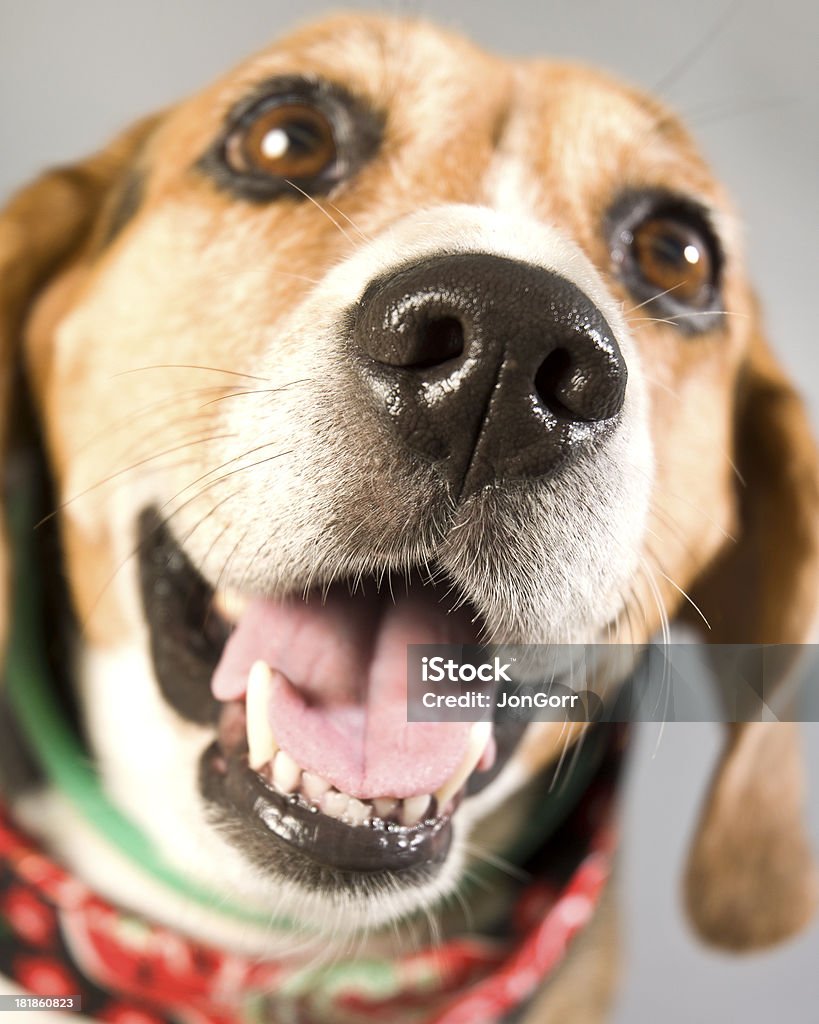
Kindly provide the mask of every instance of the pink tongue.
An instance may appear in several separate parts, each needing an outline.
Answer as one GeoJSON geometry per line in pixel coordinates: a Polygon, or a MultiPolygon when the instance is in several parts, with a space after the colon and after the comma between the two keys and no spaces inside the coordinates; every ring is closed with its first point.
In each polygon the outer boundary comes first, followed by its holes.
{"type": "Polygon", "coordinates": [[[443,607],[411,593],[397,595],[395,604],[350,596],[332,591],[325,603],[292,601],[253,601],[243,614],[227,644],[212,681],[213,694],[222,701],[242,698],[250,666],[257,660],[263,660],[279,673],[268,713],[276,742],[304,768],[320,775],[342,792],[364,799],[386,796],[399,798],[434,792],[450,777],[465,756],[471,723],[407,723],[406,662],[408,644],[470,642],[474,630],[465,619],[446,615],[443,607]]]}

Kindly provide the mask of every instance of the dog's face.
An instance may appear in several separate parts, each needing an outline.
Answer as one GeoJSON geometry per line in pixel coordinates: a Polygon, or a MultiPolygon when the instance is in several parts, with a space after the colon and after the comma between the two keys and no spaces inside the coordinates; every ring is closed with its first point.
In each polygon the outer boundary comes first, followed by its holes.
{"type": "MultiPolygon", "coordinates": [[[[266,907],[326,918],[335,927],[395,919],[454,887],[468,865],[467,842],[501,813],[515,827],[514,796],[550,762],[561,743],[549,725],[534,725],[512,750],[468,726],[406,725],[406,644],[484,639],[530,643],[641,642],[661,627],[704,576],[738,524],[736,435],[757,378],[778,379],[766,363],[731,209],[682,127],[658,104],[586,69],[538,62],[505,63],[425,24],[350,17],[310,28],[257,56],[204,92],[136,128],[72,179],[53,182],[64,265],[39,297],[27,324],[25,358],[55,482],[69,585],[82,633],[76,676],[90,742],[110,793],[174,861],[202,880],[266,907]],[[77,209],[76,186],[92,193],[81,215],[77,209]]],[[[765,607],[750,639],[785,638],[765,607]]]]}

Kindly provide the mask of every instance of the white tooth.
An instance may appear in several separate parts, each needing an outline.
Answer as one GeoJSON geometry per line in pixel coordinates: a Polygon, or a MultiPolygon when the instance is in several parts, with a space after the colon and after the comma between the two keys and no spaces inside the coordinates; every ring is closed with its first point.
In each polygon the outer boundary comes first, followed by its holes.
{"type": "Polygon", "coordinates": [[[237,591],[229,589],[226,589],[215,592],[213,601],[216,608],[222,616],[232,623],[237,622],[245,610],[249,602],[248,598],[243,596],[237,591]]]}
{"type": "Polygon", "coordinates": [[[350,798],[347,805],[344,816],[345,820],[354,825],[361,825],[372,816],[372,808],[369,803],[365,803],[355,798],[350,798]]]}
{"type": "Polygon", "coordinates": [[[346,794],[341,793],[334,789],[332,789],[322,796],[320,803],[320,808],[322,812],[330,816],[340,819],[344,817],[347,805],[350,799],[346,794]]]}
{"type": "Polygon", "coordinates": [[[318,802],[321,798],[331,787],[330,783],[322,777],[314,773],[307,771],[302,772],[301,792],[309,799],[318,802]]]}
{"type": "Polygon", "coordinates": [[[283,750],[279,750],[274,759],[272,777],[274,783],[279,790],[287,794],[295,792],[299,787],[301,772],[300,767],[290,755],[283,750]]]}
{"type": "Polygon", "coordinates": [[[395,811],[398,806],[398,801],[392,798],[384,797],[374,799],[373,804],[374,811],[376,816],[382,819],[386,819],[395,811]]]}
{"type": "Polygon", "coordinates": [[[400,816],[400,821],[403,826],[411,826],[422,820],[426,813],[431,803],[431,797],[426,794],[405,799],[402,804],[400,816]]]}
{"type": "Polygon", "coordinates": [[[480,760],[492,734],[492,722],[481,721],[474,724],[470,732],[468,747],[462,762],[453,774],[434,794],[437,800],[438,810],[442,811],[451,798],[460,790],[480,760]]]}
{"type": "Polygon", "coordinates": [[[248,749],[248,763],[251,769],[257,770],[273,758],[278,748],[269,723],[269,706],[273,681],[272,671],[264,661],[259,660],[254,663],[249,672],[246,693],[246,722],[248,749]]]}

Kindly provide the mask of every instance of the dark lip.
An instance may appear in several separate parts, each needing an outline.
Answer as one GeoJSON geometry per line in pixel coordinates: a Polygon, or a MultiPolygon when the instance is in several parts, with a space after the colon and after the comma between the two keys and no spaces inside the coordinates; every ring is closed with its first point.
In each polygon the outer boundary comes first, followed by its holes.
{"type": "MultiPolygon", "coordinates": [[[[443,814],[410,827],[351,826],[280,794],[247,765],[245,741],[226,743],[217,740],[202,753],[199,768],[199,790],[207,805],[210,820],[262,871],[286,878],[296,878],[306,887],[330,884],[356,888],[362,879],[400,875],[402,882],[426,881],[445,859],[452,840],[451,818],[443,814]]],[[[209,684],[231,629],[212,608],[213,590],[196,570],[160,515],[152,507],[140,515],[140,578],[155,672],[164,699],[186,720],[216,727],[227,706],[213,698],[209,684]]],[[[464,794],[471,797],[491,783],[503,768],[525,729],[525,721],[505,720],[495,724],[496,760],[492,770],[471,775],[464,794]]]]}
{"type": "Polygon", "coordinates": [[[344,885],[349,875],[410,874],[422,866],[426,875],[446,858],[452,838],[451,819],[447,816],[430,819],[410,828],[394,826],[351,826],[307,806],[294,797],[285,797],[270,786],[239,757],[225,757],[217,741],[206,750],[200,763],[200,790],[207,800],[220,809],[221,827],[232,835],[250,825],[252,837],[243,837],[243,846],[257,865],[268,872],[273,866],[281,872],[280,847],[285,846],[301,860],[299,879],[315,885],[332,878],[334,884],[344,885]]]}
{"type": "Polygon", "coordinates": [[[220,715],[220,704],[211,694],[210,681],[230,633],[230,626],[212,609],[213,590],[197,571],[173,536],[167,524],[154,508],[147,508],[139,516],[139,569],[143,607],[149,631],[151,653],[156,676],[163,698],[180,715],[187,720],[202,725],[215,725],[220,715]]]}

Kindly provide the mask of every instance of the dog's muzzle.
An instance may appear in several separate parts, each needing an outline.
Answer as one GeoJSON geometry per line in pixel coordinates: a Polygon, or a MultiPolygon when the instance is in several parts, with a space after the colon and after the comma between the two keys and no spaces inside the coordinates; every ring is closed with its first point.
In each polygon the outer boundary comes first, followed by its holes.
{"type": "Polygon", "coordinates": [[[593,302],[572,282],[540,267],[481,252],[427,258],[371,283],[357,304],[353,332],[361,373],[404,446],[435,464],[460,498],[494,482],[546,477],[593,446],[615,425],[626,394],[627,368],[611,327],[593,302]]]}
{"type": "MultiPolygon", "coordinates": [[[[416,643],[480,644],[487,627],[471,589],[453,579],[431,553],[410,561],[372,552],[367,574],[341,566],[291,590],[214,587],[201,578],[158,513],[148,510],[143,518],[142,583],[157,676],[167,700],[184,716],[216,726],[215,740],[201,758],[200,789],[216,826],[232,837],[255,867],[312,888],[351,889],[380,880],[411,886],[426,884],[447,860],[460,802],[487,787],[502,770],[524,728],[508,736],[493,722],[409,722],[407,718],[407,648],[416,643]]],[[[612,328],[588,296],[574,282],[533,264],[476,252],[425,258],[372,282],[348,313],[346,379],[364,395],[367,441],[410,471],[422,460],[439,499],[447,486],[453,507],[479,504],[478,492],[542,479],[594,449],[618,424],[625,397],[627,370],[612,328]]],[[[403,543],[418,543],[412,522],[405,523],[403,543]]]]}

